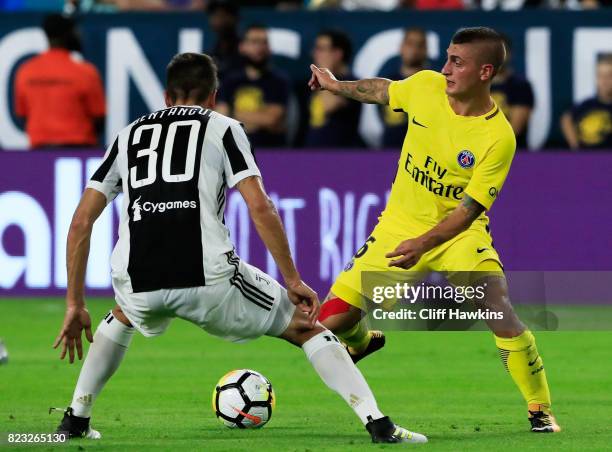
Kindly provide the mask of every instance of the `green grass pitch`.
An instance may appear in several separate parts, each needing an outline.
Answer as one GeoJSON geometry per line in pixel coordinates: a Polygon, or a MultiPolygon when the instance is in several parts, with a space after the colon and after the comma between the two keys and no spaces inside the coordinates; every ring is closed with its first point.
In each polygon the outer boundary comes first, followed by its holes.
{"type": "MultiPolygon", "coordinates": [[[[189,323],[176,319],[164,336],[149,340],[137,334],[119,371],[104,389],[93,410],[92,425],[104,435],[100,442],[79,440],[55,449],[101,450],[118,451],[124,450],[313,451],[369,450],[415,447],[425,450],[610,450],[612,446],[612,363],[610,348],[612,332],[541,332],[535,335],[546,366],[556,415],[564,431],[557,435],[536,435],[529,432],[523,400],[500,362],[491,335],[486,332],[389,332],[387,347],[359,365],[377,397],[381,409],[401,425],[429,435],[429,444],[415,446],[373,445],[357,418],[339,397],[322,384],[300,350],[276,339],[265,338],[242,345],[227,343],[207,335],[189,323]],[[228,429],[219,423],[212,412],[210,397],[218,377],[235,368],[253,368],[270,378],[277,395],[277,406],[269,424],[261,430],[245,431],[228,429]]],[[[0,333],[10,354],[9,364],[0,366],[0,430],[5,440],[7,432],[47,432],[57,427],[61,414],[47,415],[49,406],[64,407],[69,403],[81,363],[68,365],[51,346],[63,318],[63,301],[59,299],[0,299],[0,333]]],[[[89,300],[89,309],[95,326],[111,306],[111,300],[89,300]]],[[[52,450],[51,446],[33,446],[40,450],[52,450]]]]}

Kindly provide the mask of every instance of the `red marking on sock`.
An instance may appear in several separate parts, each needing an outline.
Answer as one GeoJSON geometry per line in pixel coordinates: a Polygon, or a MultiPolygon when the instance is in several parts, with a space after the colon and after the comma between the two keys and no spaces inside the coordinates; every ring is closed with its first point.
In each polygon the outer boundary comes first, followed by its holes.
{"type": "Polygon", "coordinates": [[[325,302],[321,307],[321,308],[318,320],[322,322],[331,316],[347,312],[349,311],[351,305],[339,298],[334,298],[325,302]]]}

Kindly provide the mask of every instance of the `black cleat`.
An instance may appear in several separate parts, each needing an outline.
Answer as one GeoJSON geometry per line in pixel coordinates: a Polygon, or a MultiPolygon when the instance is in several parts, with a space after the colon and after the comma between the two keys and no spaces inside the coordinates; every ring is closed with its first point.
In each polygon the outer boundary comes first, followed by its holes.
{"type": "MultiPolygon", "coordinates": [[[[90,418],[84,418],[73,415],[73,409],[69,406],[64,412],[64,416],[60,424],[56,430],[56,433],[61,434],[67,434],[69,439],[78,438],[97,439],[101,439],[101,434],[89,426],[90,418]]],[[[49,411],[50,414],[53,410],[59,410],[52,408],[49,411]]]]}
{"type": "Polygon", "coordinates": [[[381,331],[375,330],[371,330],[367,333],[370,335],[370,340],[367,346],[364,350],[360,352],[356,352],[350,347],[346,347],[349,354],[354,363],[356,363],[362,359],[384,347],[385,343],[385,334],[381,331]]]}
{"type": "Polygon", "coordinates": [[[545,411],[541,405],[529,405],[528,412],[528,416],[531,426],[531,431],[537,433],[556,433],[562,431],[556,420],[549,410],[545,411]]]}
{"type": "Polygon", "coordinates": [[[385,417],[375,420],[370,417],[368,417],[369,422],[366,424],[366,428],[370,434],[373,443],[425,443],[428,441],[426,436],[408,430],[393,423],[387,415],[385,417]]]}

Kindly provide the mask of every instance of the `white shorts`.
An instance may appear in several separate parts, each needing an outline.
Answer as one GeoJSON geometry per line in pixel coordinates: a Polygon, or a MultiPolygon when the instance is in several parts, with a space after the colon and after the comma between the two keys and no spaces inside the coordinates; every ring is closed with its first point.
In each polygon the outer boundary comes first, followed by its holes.
{"type": "Polygon", "coordinates": [[[113,278],[113,286],[117,303],[135,328],[148,337],[161,335],[175,317],[187,320],[199,326],[209,333],[227,340],[237,342],[244,342],[264,335],[279,336],[286,330],[296,308],[289,299],[285,288],[265,273],[255,267],[240,261],[237,273],[226,282],[208,286],[174,289],[165,289],[147,292],[133,293],[130,281],[113,278]]]}

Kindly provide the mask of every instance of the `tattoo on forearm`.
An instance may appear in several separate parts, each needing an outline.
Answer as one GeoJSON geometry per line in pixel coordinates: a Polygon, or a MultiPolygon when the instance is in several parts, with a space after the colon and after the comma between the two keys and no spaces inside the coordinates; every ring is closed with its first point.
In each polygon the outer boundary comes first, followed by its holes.
{"type": "Polygon", "coordinates": [[[467,214],[468,220],[469,218],[470,223],[474,221],[477,218],[485,211],[485,207],[469,196],[465,194],[461,204],[461,205],[464,210],[467,214]]]}
{"type": "Polygon", "coordinates": [[[470,224],[484,212],[485,208],[475,200],[467,195],[464,195],[462,203],[454,210],[437,224],[427,235],[426,241],[428,250],[440,245],[464,230],[468,228],[470,224]],[[463,217],[458,221],[457,213],[459,210],[463,217]]]}
{"type": "Polygon", "coordinates": [[[371,79],[365,79],[354,81],[340,82],[339,94],[364,103],[381,104],[388,104],[389,102],[388,90],[391,80],[382,78],[375,78],[371,79]]]}

